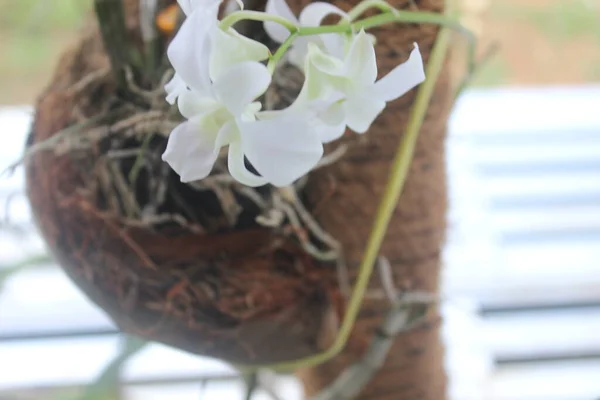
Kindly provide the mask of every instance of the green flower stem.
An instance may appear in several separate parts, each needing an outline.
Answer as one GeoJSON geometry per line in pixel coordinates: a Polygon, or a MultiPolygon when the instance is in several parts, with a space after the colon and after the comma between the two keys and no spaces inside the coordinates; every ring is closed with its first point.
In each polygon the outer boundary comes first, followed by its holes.
{"type": "MultiPolygon", "coordinates": [[[[469,42],[468,51],[468,70],[470,75],[475,70],[476,66],[475,50],[476,38],[473,33],[460,24],[457,20],[449,16],[430,12],[401,11],[389,6],[387,12],[352,23],[342,22],[336,25],[329,25],[313,27],[298,27],[293,22],[281,17],[254,11],[240,11],[232,13],[221,22],[221,28],[227,28],[239,21],[246,19],[261,21],[271,21],[281,24],[289,30],[291,34],[297,34],[290,40],[290,36],[284,43],[283,49],[280,54],[281,47],[276,53],[277,58],[273,57],[269,63],[270,70],[274,70],[278,61],[289,48],[296,37],[303,36],[309,36],[327,33],[351,33],[363,29],[373,28],[394,23],[427,23],[449,28],[465,36],[469,42]]],[[[361,13],[370,8],[375,7],[382,8],[385,3],[380,0],[367,0],[356,7],[351,13],[358,9],[361,13]]]]}
{"type": "Polygon", "coordinates": [[[352,23],[342,23],[335,25],[328,25],[313,27],[299,27],[298,30],[300,36],[318,35],[324,33],[347,33],[363,29],[367,29],[389,24],[394,23],[428,23],[451,28],[467,36],[472,36],[473,34],[456,20],[447,16],[431,12],[424,12],[402,11],[391,8],[388,12],[371,17],[352,23]]]}
{"type": "MultiPolygon", "coordinates": [[[[285,18],[278,16],[256,11],[238,11],[231,14],[221,21],[220,26],[222,29],[226,29],[243,20],[266,21],[274,22],[280,24],[290,31],[290,33],[298,32],[299,36],[305,36],[316,35],[326,33],[350,33],[362,29],[368,29],[392,23],[428,23],[451,28],[469,37],[473,36],[471,32],[463,26],[456,20],[447,16],[431,12],[401,11],[388,6],[383,14],[377,15],[354,23],[342,22],[336,25],[328,25],[313,27],[299,27],[293,22],[285,18]]],[[[367,9],[375,6],[375,3],[379,8],[383,7],[381,0],[374,0],[363,3],[354,9],[363,12],[367,9]],[[365,3],[367,7],[361,7],[365,3]]]]}
{"type": "Polygon", "coordinates": [[[370,234],[363,259],[360,266],[358,277],[338,334],[334,342],[329,349],[319,354],[296,360],[277,364],[261,366],[259,367],[277,370],[294,370],[300,368],[305,368],[321,364],[331,359],[343,350],[349,338],[364,299],[368,284],[378,255],[389,224],[408,174],[418,136],[424,121],[426,113],[450,46],[451,30],[447,28],[440,31],[426,69],[426,80],[419,89],[416,97],[414,106],[411,110],[405,133],[401,140],[394,160],[391,167],[391,173],[370,234]]]}
{"type": "Polygon", "coordinates": [[[267,67],[272,76],[274,72],[277,64],[282,57],[287,51],[294,41],[299,35],[299,31],[295,31],[289,35],[287,39],[282,43],[275,53],[269,60],[267,67]]]}
{"type": "Polygon", "coordinates": [[[450,28],[467,35],[472,35],[472,33],[465,28],[456,20],[448,16],[430,12],[403,11],[394,9],[394,11],[370,17],[352,24],[355,30],[367,29],[393,23],[414,23],[421,24],[428,23],[450,28]]]}
{"type": "Polygon", "coordinates": [[[292,34],[298,30],[298,26],[293,22],[285,18],[279,16],[257,11],[247,10],[240,11],[237,11],[232,13],[223,19],[220,23],[220,28],[226,30],[242,20],[265,21],[275,22],[283,26],[291,32],[292,34]]]}
{"type": "Polygon", "coordinates": [[[385,13],[390,12],[395,13],[399,11],[383,0],[365,0],[359,4],[350,11],[348,12],[348,16],[351,21],[355,20],[357,18],[361,15],[368,10],[372,8],[376,8],[385,13]]]}

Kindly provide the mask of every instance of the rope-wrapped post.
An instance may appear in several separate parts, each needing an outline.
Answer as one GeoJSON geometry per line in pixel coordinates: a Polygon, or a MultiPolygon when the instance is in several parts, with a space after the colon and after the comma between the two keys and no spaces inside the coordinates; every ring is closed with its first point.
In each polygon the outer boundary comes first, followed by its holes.
{"type": "MultiPolygon", "coordinates": [[[[407,180],[384,241],[381,252],[391,263],[394,284],[398,290],[417,290],[434,294],[439,291],[440,257],[445,230],[446,194],[444,146],[447,119],[452,101],[448,65],[445,66],[439,77],[416,144],[415,153],[407,180]]],[[[379,202],[384,192],[395,150],[403,135],[416,95],[415,91],[391,104],[374,124],[362,144],[353,147],[342,160],[316,173],[308,184],[307,191],[313,204],[318,204],[318,219],[324,228],[341,242],[350,272],[356,276],[379,202]]],[[[440,336],[440,317],[434,306],[425,322],[412,331],[402,333],[391,347],[387,360],[361,395],[360,399],[422,399],[439,400],[445,398],[446,380],[443,363],[444,352],[440,336]]],[[[359,359],[367,347],[389,306],[387,301],[367,299],[363,307],[346,349],[337,357],[322,365],[300,371],[298,375],[303,381],[307,395],[315,394],[328,385],[349,365],[359,359]]],[[[424,25],[395,25],[380,29],[377,33],[377,54],[381,76],[407,58],[413,42],[417,42],[427,63],[439,31],[436,26],[424,25]]],[[[397,1],[392,3],[395,7],[443,13],[444,0],[425,0],[414,2],[397,1]]],[[[344,9],[349,9],[356,4],[337,0],[336,5],[344,9]]],[[[297,1],[292,3],[299,11],[307,2],[297,1]]],[[[372,283],[374,287],[379,285],[376,275],[372,283]]]]}

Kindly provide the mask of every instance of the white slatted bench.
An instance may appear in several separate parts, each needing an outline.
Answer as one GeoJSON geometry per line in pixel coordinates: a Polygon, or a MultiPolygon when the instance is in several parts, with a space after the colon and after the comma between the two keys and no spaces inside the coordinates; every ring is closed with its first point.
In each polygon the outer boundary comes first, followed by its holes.
{"type": "MultiPolygon", "coordinates": [[[[451,204],[448,242],[445,253],[444,287],[446,323],[444,327],[452,400],[592,400],[600,395],[600,86],[584,87],[472,90],[463,97],[454,112],[447,146],[451,204]]],[[[17,273],[7,281],[0,295],[0,398],[10,390],[88,384],[118,352],[118,333],[104,314],[88,302],[57,268],[49,266],[17,273]]],[[[217,361],[195,357],[158,345],[152,345],[128,362],[122,375],[126,399],[241,399],[241,382],[221,379],[209,384],[200,395],[202,376],[233,376],[233,369],[217,361]]],[[[30,119],[26,108],[0,109],[0,167],[7,165],[19,155],[30,119]]],[[[19,170],[11,179],[0,179],[0,205],[13,195],[9,208],[0,207],[0,222],[8,215],[19,224],[29,224],[29,212],[21,194],[23,173],[19,170]]],[[[32,235],[20,236],[0,230],[0,267],[42,251],[40,240],[32,235]]],[[[293,379],[281,380],[285,400],[301,399],[299,387],[293,379]]]]}

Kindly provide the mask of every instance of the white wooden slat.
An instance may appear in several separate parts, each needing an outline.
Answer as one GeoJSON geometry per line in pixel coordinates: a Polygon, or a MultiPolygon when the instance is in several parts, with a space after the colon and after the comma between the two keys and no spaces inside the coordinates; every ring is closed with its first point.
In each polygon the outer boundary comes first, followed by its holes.
{"type": "MultiPolygon", "coordinates": [[[[131,386],[125,388],[124,393],[126,400],[207,400],[242,399],[244,387],[241,381],[235,382],[218,382],[210,383],[202,388],[200,383],[194,383],[161,385],[131,386]]],[[[301,393],[297,387],[290,387],[283,391],[279,392],[283,399],[290,400],[302,400],[301,393]]],[[[272,400],[271,396],[261,390],[257,390],[253,396],[253,400],[272,400]]]]}
{"type": "Polygon", "coordinates": [[[493,371],[493,360],[492,355],[481,334],[482,328],[482,322],[477,313],[477,306],[471,301],[467,300],[449,299],[441,307],[443,317],[442,332],[442,337],[445,344],[445,368],[449,377],[448,388],[449,397],[453,400],[481,400],[484,387],[493,371]]]}
{"type": "Polygon", "coordinates": [[[476,150],[471,153],[472,161],[475,165],[511,166],[518,165],[526,165],[582,163],[582,161],[600,163],[600,130],[597,139],[583,142],[578,141],[574,142],[568,140],[568,135],[566,133],[567,140],[559,143],[554,142],[540,141],[537,143],[521,144],[515,145],[515,143],[509,141],[502,143],[494,143],[489,145],[481,144],[476,146],[476,150]]]}
{"type": "Polygon", "coordinates": [[[569,172],[560,173],[554,172],[550,174],[542,175],[490,177],[482,177],[480,190],[488,194],[489,199],[498,198],[522,198],[527,197],[543,200],[549,198],[559,198],[575,194],[582,196],[598,196],[600,193],[600,174],[596,171],[586,171],[577,173],[569,172]]]}
{"type": "MultiPolygon", "coordinates": [[[[19,158],[23,150],[25,142],[31,121],[31,108],[27,107],[8,107],[6,108],[0,108],[0,137],[2,141],[2,146],[0,146],[0,172],[2,172],[11,164],[19,158]]],[[[0,193],[13,192],[22,186],[24,178],[23,170],[19,169],[12,175],[3,174],[0,178],[0,193]]]]}
{"type": "MultiPolygon", "coordinates": [[[[83,385],[91,383],[103,369],[120,351],[120,338],[116,335],[95,337],[35,340],[0,343],[0,391],[23,387],[65,385],[83,385]]],[[[214,359],[199,357],[158,344],[151,344],[127,362],[124,368],[122,377],[125,381],[148,380],[155,378],[175,379],[184,377],[236,375],[235,369],[214,359]]]]}
{"type": "Polygon", "coordinates": [[[598,399],[600,392],[600,360],[589,360],[587,361],[555,362],[533,363],[529,364],[500,366],[490,380],[484,400],[593,400],[598,399]]]}
{"type": "MultiPolygon", "coordinates": [[[[191,383],[167,385],[155,385],[133,386],[124,387],[123,394],[125,400],[171,400],[175,399],[180,400],[203,400],[206,398],[200,393],[205,394],[206,392],[200,390],[202,384],[198,383],[191,383]]],[[[240,392],[235,392],[231,398],[234,399],[240,396],[240,392]]],[[[238,389],[234,386],[234,390],[238,389]]],[[[227,397],[222,398],[227,400],[227,397]]]]}
{"type": "Polygon", "coordinates": [[[189,376],[198,376],[202,375],[211,376],[222,376],[235,375],[236,371],[230,366],[218,360],[205,357],[199,357],[164,345],[156,344],[151,344],[127,362],[123,370],[122,376],[125,381],[158,378],[179,378],[189,376]]]}
{"type": "MultiPolygon", "coordinates": [[[[564,211],[545,219],[540,211],[528,212],[518,208],[499,212],[489,206],[499,201],[526,199],[531,203],[576,196],[592,199],[600,198],[600,183],[593,171],[571,171],[523,175],[496,173],[490,176],[485,168],[502,166],[503,161],[524,166],[569,163],[597,159],[596,146],[577,147],[584,142],[596,143],[593,134],[600,126],[600,116],[590,108],[598,109],[600,86],[565,91],[554,89],[543,91],[514,89],[471,93],[463,99],[452,119],[448,162],[451,185],[451,231],[445,292],[450,302],[463,295],[477,299],[477,304],[489,307],[600,300],[598,244],[592,241],[585,243],[568,242],[550,243],[542,242],[508,246],[498,240],[503,232],[520,232],[525,229],[584,228],[593,228],[593,218],[585,218],[584,212],[571,217],[564,211]],[[527,157],[535,137],[539,143],[538,151],[527,157]],[[564,113],[565,103],[573,107],[573,112],[564,113]],[[570,134],[578,137],[577,142],[569,142],[570,134]]],[[[477,335],[478,330],[461,323],[447,329],[452,393],[455,400],[481,399],[481,383],[487,374],[466,376],[464,370],[486,370],[487,350],[495,349],[496,354],[518,356],[552,347],[568,336],[560,329],[546,341],[534,343],[532,338],[539,333],[524,320],[499,320],[496,316],[491,319],[497,330],[508,329],[514,323],[521,335],[477,335]],[[474,342],[486,339],[488,346],[481,342],[473,352],[474,342]]],[[[51,286],[34,282],[36,278],[14,278],[9,283],[8,302],[0,295],[0,336],[8,326],[12,332],[66,330],[84,327],[112,326],[100,311],[91,319],[95,308],[89,304],[79,309],[82,297],[72,286],[68,289],[56,279],[44,277],[65,293],[61,300],[50,305],[29,303],[22,310],[33,318],[27,321],[12,310],[25,304],[19,294],[27,287],[38,290],[51,286]],[[53,311],[61,307],[75,311],[70,316],[53,311]],[[52,317],[44,317],[50,311],[52,317]]],[[[158,376],[164,372],[157,365],[169,370],[179,361],[158,356],[141,354],[139,364],[144,376],[158,376]]],[[[20,111],[20,127],[11,128],[12,133],[20,130],[22,136],[10,136],[15,148],[5,158],[0,148],[0,161],[8,163],[21,150],[29,118],[20,111]]],[[[529,400],[531,397],[518,397],[520,380],[505,376],[501,381],[491,380],[490,390],[529,400]]],[[[0,193],[13,192],[22,187],[22,174],[8,180],[0,179],[0,193]]],[[[11,214],[19,213],[19,222],[27,219],[27,213],[17,201],[11,214]]],[[[561,318],[537,320],[546,329],[561,318]]],[[[12,241],[10,245],[11,259],[20,257],[12,241]]],[[[146,396],[160,391],[149,387],[146,396]]],[[[230,390],[225,384],[220,399],[230,390]]],[[[186,374],[191,372],[174,369],[174,373],[186,374]]],[[[0,373],[2,369],[2,347],[0,347],[0,373]]],[[[0,346],[16,345],[14,341],[0,346]]],[[[487,332],[485,324],[479,331],[487,332]]],[[[0,246],[0,265],[3,256],[0,246]]],[[[569,323],[581,324],[583,320],[569,323]]],[[[499,400],[504,397],[490,397],[499,400]]]]}
{"type": "Polygon", "coordinates": [[[13,161],[17,159],[19,154],[23,150],[32,119],[32,115],[33,111],[31,107],[21,107],[15,106],[13,107],[0,107],[0,118],[2,130],[0,132],[0,136],[2,140],[2,146],[0,146],[0,160],[4,161],[11,160],[13,161]]]}
{"type": "MultiPolygon", "coordinates": [[[[552,281],[560,278],[564,279],[563,283],[568,284],[570,277],[577,279],[587,279],[594,281],[600,269],[600,240],[592,240],[588,241],[566,241],[558,243],[552,242],[529,243],[503,247],[499,255],[498,266],[493,273],[496,279],[501,273],[503,277],[512,277],[526,281],[536,279],[552,281]]],[[[508,281],[505,286],[511,286],[508,281]]]]}
{"type": "Polygon", "coordinates": [[[600,307],[593,309],[573,309],[496,313],[489,315],[481,322],[483,339],[494,357],[498,359],[533,359],[537,357],[566,356],[575,356],[589,354],[600,354],[600,307]]]}
{"type": "Polygon", "coordinates": [[[23,228],[28,227],[33,227],[31,219],[31,209],[25,195],[24,190],[16,190],[5,194],[0,193],[0,221],[15,226],[23,228]]]}
{"type": "Polygon", "coordinates": [[[109,362],[118,354],[119,346],[118,337],[100,337],[96,338],[30,341],[19,344],[14,342],[0,343],[0,390],[6,390],[21,387],[28,387],[52,385],[59,383],[74,385],[90,382],[102,371],[103,366],[109,362]]]}
{"type": "Polygon", "coordinates": [[[573,86],[566,87],[530,88],[517,87],[511,88],[470,90],[468,95],[462,96],[459,100],[450,121],[450,131],[452,135],[485,136],[504,135],[508,132],[524,132],[546,136],[556,132],[560,134],[566,130],[571,131],[590,129],[597,129],[600,125],[600,85],[586,85],[581,87],[573,86]]]}
{"type": "Polygon", "coordinates": [[[582,281],[550,282],[535,284],[524,283],[509,287],[502,285],[485,284],[476,289],[467,290],[463,290],[462,295],[477,298],[481,306],[487,309],[493,309],[535,307],[544,307],[559,306],[565,304],[569,304],[573,305],[582,304],[598,303],[600,299],[598,293],[600,286],[598,282],[590,282],[583,280],[582,281]]]}
{"type": "MultiPolygon", "coordinates": [[[[234,386],[226,382],[215,381],[208,384],[205,391],[202,396],[202,400],[215,400],[232,399],[240,398],[240,392],[241,394],[244,386],[240,383],[234,386]]],[[[288,379],[281,387],[279,392],[284,400],[303,400],[302,392],[299,385],[292,383],[288,379]]],[[[272,398],[263,391],[258,391],[256,397],[257,400],[272,400],[272,398]]]]}
{"type": "Polygon", "coordinates": [[[453,250],[458,254],[451,259],[460,266],[461,254],[464,262],[462,271],[456,264],[447,268],[444,292],[448,298],[465,296],[475,299],[484,307],[518,306],[586,302],[600,302],[600,241],[540,242],[498,247],[491,244],[487,247],[471,248],[469,254],[463,255],[458,247],[453,250]],[[478,253],[484,253],[479,256],[479,264],[467,264],[471,261],[477,261],[478,253]]]}
{"type": "MultiPolygon", "coordinates": [[[[149,385],[145,387],[132,386],[125,390],[126,400],[171,400],[175,399],[180,400],[212,400],[235,399],[241,399],[244,389],[244,385],[242,381],[228,382],[217,381],[208,383],[201,391],[201,384],[189,384],[167,385],[157,387],[149,385]]],[[[282,385],[278,392],[284,400],[302,400],[302,393],[298,384],[291,384],[288,379],[286,384],[282,385]]],[[[253,400],[272,400],[272,397],[262,390],[257,390],[253,396],[253,400]]]]}
{"type": "Polygon", "coordinates": [[[5,335],[14,336],[21,334],[63,332],[87,330],[106,330],[114,327],[106,315],[84,297],[80,291],[67,279],[62,271],[57,268],[45,268],[19,272],[9,279],[6,283],[0,298],[0,337],[5,335]]]}
{"type": "Polygon", "coordinates": [[[0,229],[0,269],[13,265],[16,263],[24,261],[29,257],[41,254],[45,254],[45,247],[43,242],[39,236],[30,233],[20,234],[16,234],[6,230],[0,229]]]}
{"type": "MultiPolygon", "coordinates": [[[[553,231],[553,232],[568,231],[587,231],[596,230],[600,231],[600,203],[595,205],[562,206],[546,207],[496,210],[490,212],[489,219],[495,231],[503,233],[520,232],[553,231]]],[[[600,191],[600,175],[598,185],[600,191]]]]}

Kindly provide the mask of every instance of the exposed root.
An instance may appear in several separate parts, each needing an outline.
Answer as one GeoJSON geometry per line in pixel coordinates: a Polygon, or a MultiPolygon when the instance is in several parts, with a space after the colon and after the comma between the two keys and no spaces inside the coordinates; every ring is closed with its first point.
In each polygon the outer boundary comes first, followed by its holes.
{"type": "Polygon", "coordinates": [[[416,328],[425,321],[428,309],[437,302],[435,296],[423,294],[419,292],[413,293],[409,292],[404,294],[395,294],[393,305],[380,327],[376,331],[369,347],[361,359],[347,368],[327,387],[309,400],[349,400],[357,398],[361,392],[383,365],[395,339],[398,335],[416,328]]]}
{"type": "MultiPolygon", "coordinates": [[[[348,296],[350,292],[349,278],[340,243],[320,226],[311,212],[305,206],[300,196],[306,177],[293,186],[281,189],[272,187],[250,188],[237,183],[227,172],[227,152],[222,152],[210,176],[200,181],[182,184],[160,157],[170,133],[182,120],[177,112],[165,102],[164,84],[173,76],[173,70],[168,71],[155,88],[148,90],[137,86],[131,69],[124,70],[128,89],[141,103],[133,103],[111,98],[94,105],[83,95],[93,89],[102,87],[111,76],[106,68],[85,75],[67,90],[68,95],[81,99],[73,113],[75,124],[30,147],[19,161],[9,167],[9,172],[41,151],[52,151],[56,155],[69,157],[76,162],[86,184],[79,193],[90,204],[100,204],[96,212],[119,218],[125,227],[145,227],[151,229],[175,227],[194,233],[210,233],[216,230],[235,229],[249,223],[269,228],[280,234],[295,238],[307,254],[323,263],[336,265],[341,292],[348,296]],[[211,208],[197,207],[198,202],[216,203],[211,208]]],[[[265,101],[269,109],[285,108],[303,83],[297,71],[287,68],[286,72],[292,79],[279,72],[274,82],[279,90],[268,92],[265,101]]],[[[347,151],[347,145],[342,145],[324,157],[314,169],[321,168],[339,161],[347,151]]],[[[143,261],[151,267],[150,260],[143,261]]]]}
{"type": "Polygon", "coordinates": [[[79,95],[89,89],[93,85],[103,81],[108,77],[111,72],[111,69],[107,67],[90,73],[81,79],[66,90],[67,95],[71,96],[75,96],[79,95]]]}

